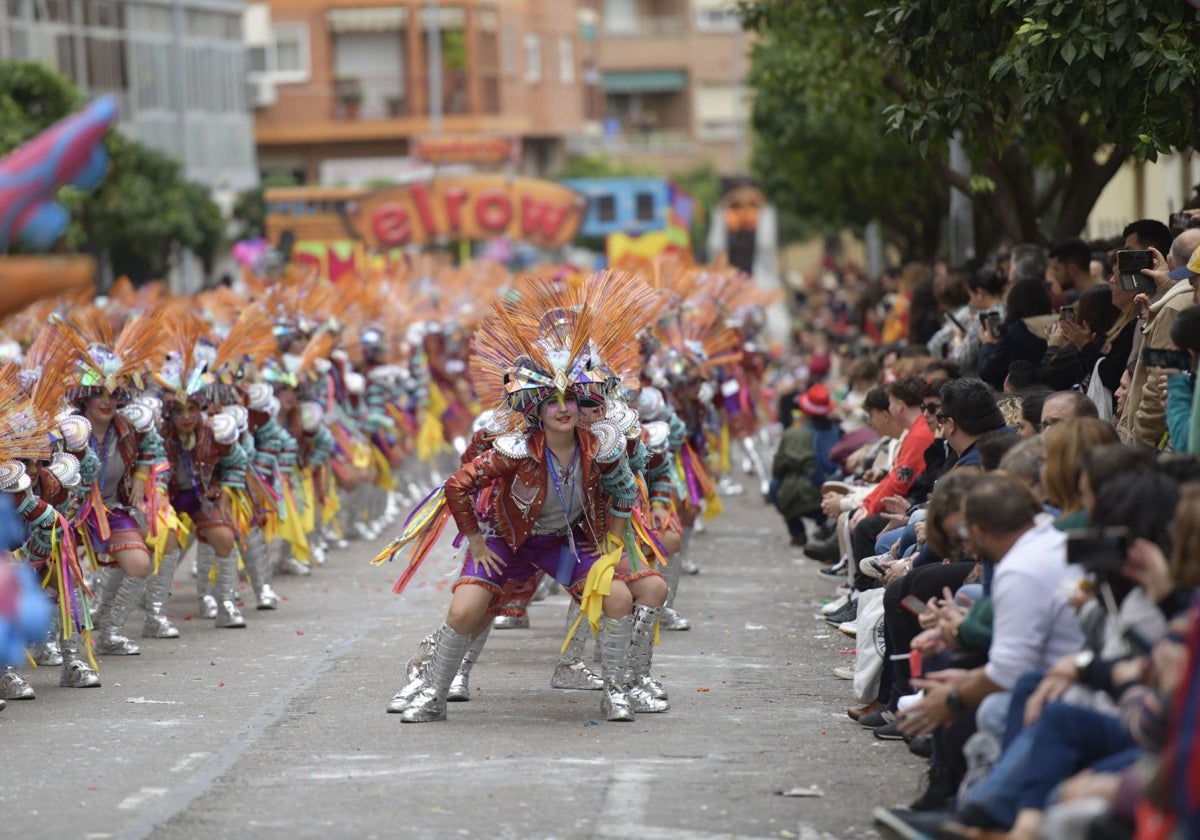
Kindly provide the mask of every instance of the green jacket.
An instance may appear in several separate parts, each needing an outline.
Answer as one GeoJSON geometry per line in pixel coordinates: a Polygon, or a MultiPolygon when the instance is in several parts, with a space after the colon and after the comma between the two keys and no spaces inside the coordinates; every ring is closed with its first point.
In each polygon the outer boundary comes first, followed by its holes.
{"type": "Polygon", "coordinates": [[[784,432],[772,464],[772,476],[780,482],[776,497],[776,505],[781,514],[789,519],[817,509],[821,503],[820,490],[813,484],[816,462],[813,432],[803,424],[797,423],[784,432]]]}

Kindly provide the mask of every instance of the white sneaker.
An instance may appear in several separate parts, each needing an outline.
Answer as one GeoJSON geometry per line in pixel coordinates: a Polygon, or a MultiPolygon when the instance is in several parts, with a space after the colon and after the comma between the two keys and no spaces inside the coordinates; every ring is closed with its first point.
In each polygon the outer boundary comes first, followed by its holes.
{"type": "Polygon", "coordinates": [[[849,594],[843,594],[834,600],[822,606],[819,612],[823,615],[830,615],[842,609],[849,601],[849,594]]]}
{"type": "Polygon", "coordinates": [[[841,624],[836,628],[843,634],[852,638],[856,638],[857,634],[857,627],[856,622],[845,622],[841,624]]]}
{"type": "Polygon", "coordinates": [[[859,568],[862,574],[875,579],[881,579],[887,571],[883,564],[885,562],[891,563],[893,559],[889,552],[880,555],[868,557],[859,562],[859,568]]]}
{"type": "Polygon", "coordinates": [[[839,679],[848,680],[853,680],[855,676],[855,660],[851,660],[847,665],[837,667],[833,669],[833,675],[839,679]]]}

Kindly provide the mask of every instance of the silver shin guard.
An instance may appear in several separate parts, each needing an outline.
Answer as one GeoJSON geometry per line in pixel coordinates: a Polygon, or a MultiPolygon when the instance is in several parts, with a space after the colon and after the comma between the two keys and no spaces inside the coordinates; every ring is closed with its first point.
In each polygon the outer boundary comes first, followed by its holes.
{"type": "Polygon", "coordinates": [[[22,700],[35,699],[35,692],[29,682],[12,667],[0,669],[0,700],[22,700]]]}
{"type": "Polygon", "coordinates": [[[407,684],[397,693],[393,697],[387,709],[388,713],[399,713],[404,711],[413,698],[429,685],[428,678],[437,636],[433,634],[426,637],[422,640],[413,656],[409,660],[406,667],[407,684]]]}
{"type": "Polygon", "coordinates": [[[566,628],[571,637],[554,670],[550,684],[552,688],[561,689],[597,690],[603,689],[603,679],[582,661],[586,651],[586,644],[590,627],[588,621],[581,620],[581,610],[579,604],[572,600],[567,613],[566,628]]]}
{"type": "Polygon", "coordinates": [[[281,600],[270,585],[272,568],[270,561],[269,550],[262,528],[254,527],[245,537],[246,546],[242,556],[252,588],[255,594],[258,610],[275,610],[278,606],[281,600]]]}
{"type": "Polygon", "coordinates": [[[607,720],[613,722],[626,722],[634,720],[634,710],[624,684],[634,620],[632,614],[619,619],[608,619],[607,629],[602,648],[602,674],[604,685],[602,697],[602,713],[607,720]]]}
{"type": "Polygon", "coordinates": [[[465,654],[451,685],[446,699],[451,702],[465,702],[470,700],[469,676],[473,666],[478,660],[492,628],[490,622],[481,633],[471,639],[469,643],[465,654]]]}
{"type": "Polygon", "coordinates": [[[654,713],[667,711],[670,707],[665,689],[650,674],[654,642],[654,629],[662,608],[635,605],[633,609],[633,627],[626,684],[635,713],[654,713]]]}
{"type": "Polygon", "coordinates": [[[101,686],[99,675],[80,654],[80,648],[83,643],[79,634],[67,639],[63,639],[61,643],[63,662],[60,674],[60,686],[81,688],[101,686]]]}
{"type": "Polygon", "coordinates": [[[59,641],[61,637],[61,613],[56,604],[52,610],[51,625],[46,635],[42,641],[30,646],[29,651],[35,663],[40,666],[57,666],[63,663],[62,653],[59,646],[59,641]]]}
{"type": "Polygon", "coordinates": [[[131,611],[138,604],[146,585],[146,580],[130,577],[117,569],[116,574],[107,578],[105,585],[104,603],[101,616],[96,620],[94,647],[95,652],[102,655],[140,655],[140,647],[122,634],[122,630],[131,611]]]}
{"type": "Polygon", "coordinates": [[[205,619],[216,619],[218,607],[214,592],[213,585],[210,581],[211,570],[215,562],[216,557],[215,552],[207,543],[199,542],[197,546],[197,565],[196,584],[199,606],[199,617],[205,619]]]}
{"type": "Polygon", "coordinates": [[[401,714],[401,721],[407,723],[439,721],[446,719],[446,698],[451,684],[457,672],[470,641],[469,635],[458,633],[444,623],[437,633],[433,658],[429,670],[429,685],[412,699],[408,706],[401,714]]]}
{"type": "Polygon", "coordinates": [[[178,638],[179,630],[166,616],[165,607],[169,599],[173,580],[182,552],[177,550],[165,553],[160,562],[158,572],[150,577],[147,582],[144,601],[146,613],[141,636],[148,638],[178,638]]]}
{"type": "Polygon", "coordinates": [[[683,536],[683,547],[680,552],[668,559],[668,565],[661,571],[668,588],[668,597],[660,617],[660,625],[663,630],[685,631],[691,628],[690,621],[676,611],[673,606],[683,570],[691,529],[685,528],[683,536]]]}
{"type": "Polygon", "coordinates": [[[216,559],[218,572],[215,587],[215,597],[218,603],[218,611],[216,617],[216,627],[221,628],[244,628],[246,623],[236,604],[237,568],[237,557],[236,550],[227,557],[216,559]]]}

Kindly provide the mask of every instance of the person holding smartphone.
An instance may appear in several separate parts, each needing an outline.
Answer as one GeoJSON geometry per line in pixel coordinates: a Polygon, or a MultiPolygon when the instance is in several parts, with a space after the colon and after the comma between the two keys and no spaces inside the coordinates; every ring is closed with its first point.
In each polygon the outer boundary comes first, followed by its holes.
{"type": "Polygon", "coordinates": [[[1111,419],[1115,407],[1113,398],[1132,348],[1136,317],[1132,294],[1120,290],[1120,297],[1114,290],[1115,282],[1111,285],[1094,286],[1084,291],[1074,305],[1060,310],[1060,318],[1047,340],[1047,349],[1039,369],[1040,380],[1057,390],[1068,390],[1079,387],[1092,398],[1102,419],[1111,419]]]}
{"type": "Polygon", "coordinates": [[[1157,370],[1147,365],[1144,352],[1146,348],[1178,350],[1170,336],[1171,326],[1180,313],[1192,304],[1194,296],[1193,289],[1188,280],[1195,276],[1187,266],[1193,254],[1200,245],[1200,229],[1190,229],[1177,236],[1166,259],[1156,248],[1149,248],[1155,267],[1140,272],[1154,281],[1156,291],[1152,296],[1138,295],[1136,300],[1143,302],[1145,313],[1141,334],[1142,339],[1127,396],[1116,428],[1122,441],[1157,449],[1167,432],[1164,402],[1159,390],[1157,370]]]}
{"type": "Polygon", "coordinates": [[[1040,278],[1025,278],[1017,281],[1009,291],[1006,301],[1006,311],[1002,325],[998,326],[989,313],[981,332],[981,345],[979,359],[979,377],[998,391],[1002,390],[1009,369],[1015,361],[1024,360],[1038,365],[1046,352],[1046,340],[1030,329],[1027,321],[1051,314],[1053,309],[1045,284],[1040,278]]]}
{"type": "Polygon", "coordinates": [[[963,324],[964,329],[961,341],[952,347],[951,359],[958,364],[967,376],[977,371],[984,324],[989,318],[1002,324],[1005,315],[1004,292],[1008,280],[1005,275],[985,267],[968,278],[967,284],[970,291],[970,311],[963,324]]]}

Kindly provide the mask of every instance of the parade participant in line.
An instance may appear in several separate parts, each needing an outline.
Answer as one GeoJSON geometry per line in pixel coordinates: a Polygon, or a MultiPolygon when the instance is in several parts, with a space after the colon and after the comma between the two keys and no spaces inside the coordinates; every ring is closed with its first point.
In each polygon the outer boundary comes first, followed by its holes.
{"type": "MultiPolygon", "coordinates": [[[[629,319],[602,317],[602,307],[566,312],[561,289],[546,281],[521,287],[519,302],[498,307],[477,333],[472,361],[475,382],[486,383],[487,395],[510,411],[512,431],[493,440],[493,446],[447,480],[444,489],[446,507],[469,544],[469,552],[445,623],[438,632],[427,682],[400,713],[405,723],[446,719],[446,697],[472,636],[491,607],[510,587],[524,583],[539,569],[558,578],[576,598],[582,598],[587,619],[597,625],[601,611],[610,618],[603,650],[603,712],[610,721],[632,720],[634,713],[625,682],[633,625],[633,597],[625,583],[612,577],[624,547],[629,518],[635,499],[634,480],[625,460],[623,437],[613,424],[603,422],[581,427],[578,400],[601,375],[589,371],[589,338],[601,354],[614,342],[627,344],[639,325],[629,319]],[[491,494],[487,516],[481,523],[473,496],[486,489],[491,494]]],[[[401,589],[429,548],[438,517],[446,519],[434,501],[415,511],[410,523],[428,522],[425,528],[409,529],[376,560],[391,556],[397,547],[418,539],[418,549],[397,589],[401,589]]]]}
{"type": "Polygon", "coordinates": [[[119,410],[127,407],[131,398],[149,384],[150,373],[162,353],[162,321],[157,313],[131,316],[117,338],[113,339],[111,313],[95,308],[81,309],[46,326],[52,346],[62,347],[68,370],[47,369],[42,376],[67,376],[77,408],[92,427],[89,446],[100,465],[80,518],[83,543],[102,568],[97,594],[100,602],[95,615],[95,651],[103,655],[137,655],[141,648],[122,634],[124,624],[146,588],[146,580],[152,570],[152,552],[147,544],[149,504],[156,494],[157,467],[164,453],[151,418],[137,425],[119,410]]]}
{"type": "Polygon", "coordinates": [[[203,322],[179,312],[168,340],[173,352],[157,377],[167,401],[166,416],[163,422],[163,438],[170,472],[168,486],[172,507],[191,521],[191,529],[200,541],[211,546],[216,555],[215,597],[217,601],[216,626],[220,628],[245,627],[245,621],[236,604],[237,559],[234,506],[244,504],[246,454],[237,441],[237,422],[228,415],[216,413],[209,417],[203,413],[208,404],[203,390],[212,382],[206,375],[205,363],[196,357],[195,351],[205,332],[203,322]]]}

